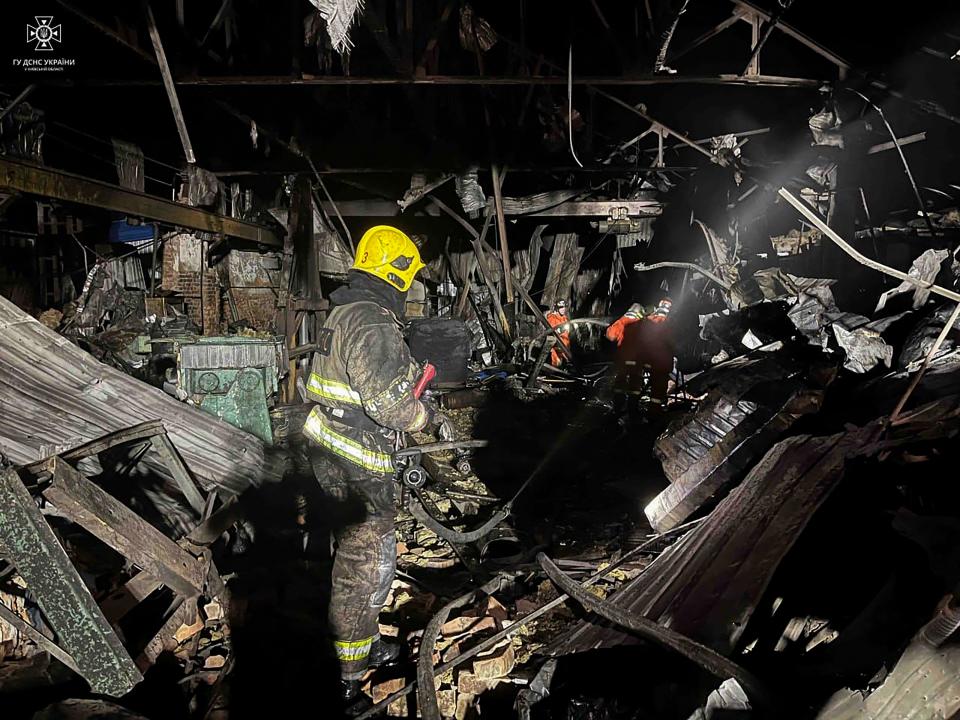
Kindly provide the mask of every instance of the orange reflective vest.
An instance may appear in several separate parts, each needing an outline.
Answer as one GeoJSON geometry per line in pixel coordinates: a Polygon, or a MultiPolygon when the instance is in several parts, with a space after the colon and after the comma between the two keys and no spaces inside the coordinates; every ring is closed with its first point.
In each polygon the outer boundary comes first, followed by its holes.
{"type": "MultiPolygon", "coordinates": [[[[546,319],[553,329],[567,322],[569,318],[557,312],[551,312],[546,315],[546,319]]],[[[560,365],[564,356],[560,351],[554,348],[551,352],[551,365],[556,366],[560,365]]],[[[560,339],[564,346],[570,348],[570,340],[569,331],[563,331],[559,333],[560,339]]]]}

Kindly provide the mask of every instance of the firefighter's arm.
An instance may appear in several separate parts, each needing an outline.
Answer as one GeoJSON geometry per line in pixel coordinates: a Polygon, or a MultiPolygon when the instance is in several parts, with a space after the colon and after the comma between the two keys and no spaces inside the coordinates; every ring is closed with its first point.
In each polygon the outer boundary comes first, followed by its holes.
{"type": "Polygon", "coordinates": [[[606,335],[607,339],[612,342],[619,342],[623,335],[624,322],[624,318],[621,317],[607,328],[606,335]]]}
{"type": "Polygon", "coordinates": [[[363,407],[367,415],[380,425],[397,431],[412,432],[420,431],[427,425],[430,418],[428,408],[413,394],[421,369],[412,359],[400,333],[394,326],[384,324],[368,326],[357,331],[346,358],[348,374],[351,386],[360,394],[363,407]]]}

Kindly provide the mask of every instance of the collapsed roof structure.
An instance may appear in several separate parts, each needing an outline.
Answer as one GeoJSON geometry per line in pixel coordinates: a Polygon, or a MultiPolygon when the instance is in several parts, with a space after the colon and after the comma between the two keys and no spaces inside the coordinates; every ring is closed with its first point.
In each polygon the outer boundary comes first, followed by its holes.
{"type": "Polygon", "coordinates": [[[896,19],[864,0],[831,7],[802,0],[658,0],[553,4],[439,0],[303,0],[283,6],[228,0],[208,6],[61,0],[0,9],[6,38],[0,87],[0,701],[13,717],[236,718],[334,708],[338,689],[325,620],[331,557],[329,507],[312,474],[313,450],[303,437],[310,358],[320,347],[332,292],[348,279],[358,238],[373,225],[393,224],[414,239],[426,265],[406,296],[406,339],[414,357],[438,370],[429,398],[456,423],[459,442],[412,435],[395,455],[402,508],[396,532],[399,571],[380,618],[381,633],[402,642],[407,662],[366,676],[364,717],[705,718],[726,716],[936,718],[960,714],[960,519],[955,475],[960,399],[960,224],[958,167],[960,18],[948,4],[924,1],[896,19]],[[606,330],[627,314],[668,317],[669,394],[661,406],[651,363],[639,362],[637,392],[622,392],[631,371],[606,330]],[[567,317],[546,318],[563,300],[567,317]]]}

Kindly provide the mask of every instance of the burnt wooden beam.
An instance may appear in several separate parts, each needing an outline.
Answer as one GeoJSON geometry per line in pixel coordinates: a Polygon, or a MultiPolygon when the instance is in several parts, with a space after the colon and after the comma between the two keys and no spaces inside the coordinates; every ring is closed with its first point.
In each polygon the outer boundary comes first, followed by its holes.
{"type": "MultiPolygon", "coordinates": [[[[115,42],[133,52],[146,61],[155,66],[158,64],[155,57],[120,33],[64,0],[54,0],[57,4],[76,16],[115,42]]],[[[131,28],[125,28],[131,30],[131,28]]]]}
{"type": "Polygon", "coordinates": [[[161,458],[173,477],[177,485],[190,505],[198,514],[202,515],[204,509],[205,501],[185,463],[166,433],[166,432],[152,436],[151,441],[154,449],[161,458]]]}
{"type": "Polygon", "coordinates": [[[117,697],[126,694],[142,679],[140,672],[103,615],[66,553],[38,508],[35,500],[15,471],[7,470],[0,474],[0,545],[37,600],[47,619],[56,632],[63,649],[74,661],[79,672],[89,683],[92,691],[117,697]]]}
{"type": "MultiPolygon", "coordinates": [[[[568,85],[567,77],[538,75],[522,76],[465,75],[383,76],[340,76],[336,75],[291,77],[274,75],[248,76],[234,75],[181,78],[175,81],[176,87],[258,87],[345,86],[409,85],[432,86],[491,86],[568,85]]],[[[710,76],[639,74],[610,76],[575,76],[572,84],[580,86],[636,86],[689,84],[712,85],[732,85],[795,88],[818,88],[823,80],[769,75],[744,76],[736,74],[723,74],[710,76]]],[[[89,80],[84,85],[103,87],[158,86],[161,81],[141,80],[89,80]]]]}
{"type": "Polygon", "coordinates": [[[157,221],[174,226],[233,237],[273,246],[281,246],[281,241],[273,231],[269,228],[124,188],[63,171],[43,167],[0,156],[0,188],[104,209],[157,221]]]}
{"type": "Polygon", "coordinates": [[[498,233],[503,272],[507,304],[513,304],[513,285],[504,212],[501,191],[503,176],[502,169],[494,164],[491,169],[494,194],[498,233]]]}
{"type": "Polygon", "coordinates": [[[46,461],[45,468],[52,478],[51,483],[43,488],[42,495],[64,515],[179,594],[188,597],[199,594],[203,589],[206,572],[203,561],[191,555],[136,514],[57,456],[46,461]]]}
{"type": "MultiPolygon", "coordinates": [[[[607,218],[614,209],[625,208],[630,216],[653,217],[661,215],[661,204],[655,201],[645,200],[612,200],[580,201],[570,200],[538,212],[526,213],[515,213],[505,209],[504,214],[510,217],[592,217],[607,218]]],[[[395,201],[367,199],[339,201],[338,206],[343,217],[392,217],[402,215],[395,201]]],[[[436,217],[440,213],[427,211],[426,214],[436,217]]],[[[327,203],[322,203],[325,210],[333,208],[327,203]]]]}
{"type": "Polygon", "coordinates": [[[179,101],[172,75],[162,44],[151,7],[148,0],[142,0],[147,21],[149,34],[154,48],[163,83],[174,118],[183,149],[185,158],[188,163],[194,164],[196,160],[186,124],[179,101]]]}

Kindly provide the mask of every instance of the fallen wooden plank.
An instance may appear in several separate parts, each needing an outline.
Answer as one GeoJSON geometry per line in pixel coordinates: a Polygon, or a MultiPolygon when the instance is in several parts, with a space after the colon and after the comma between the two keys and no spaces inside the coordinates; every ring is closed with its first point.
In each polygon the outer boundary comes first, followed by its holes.
{"type": "Polygon", "coordinates": [[[190,597],[201,593],[206,572],[203,562],[188,553],[94,483],[84,477],[62,459],[54,457],[49,460],[46,467],[53,479],[42,491],[43,496],[68,518],[87,530],[116,551],[181,595],[190,597]]]}

